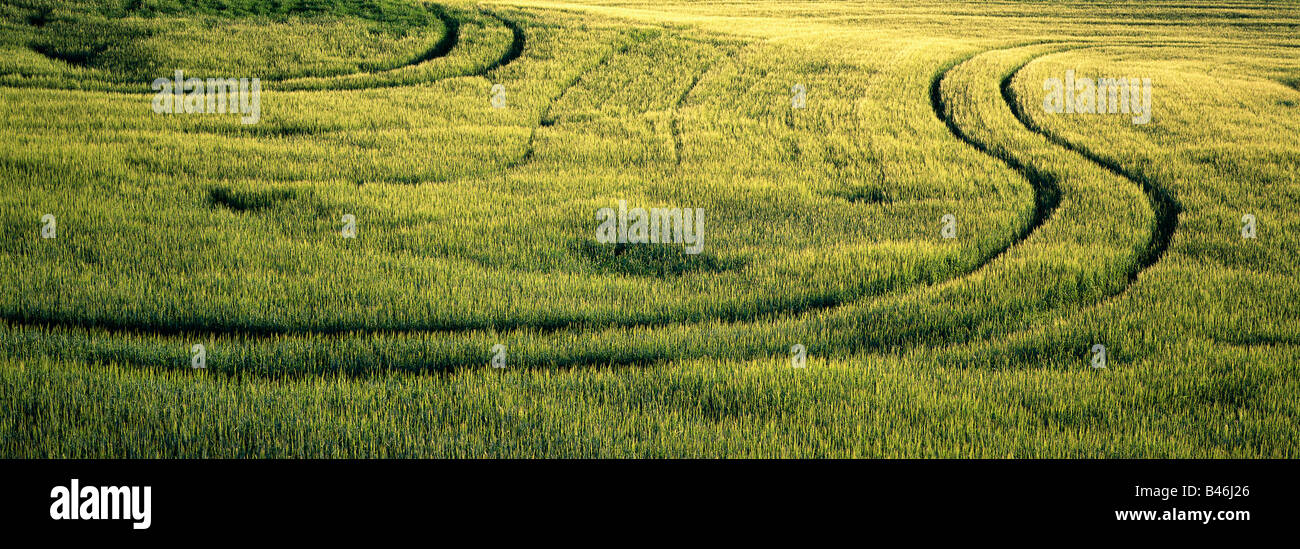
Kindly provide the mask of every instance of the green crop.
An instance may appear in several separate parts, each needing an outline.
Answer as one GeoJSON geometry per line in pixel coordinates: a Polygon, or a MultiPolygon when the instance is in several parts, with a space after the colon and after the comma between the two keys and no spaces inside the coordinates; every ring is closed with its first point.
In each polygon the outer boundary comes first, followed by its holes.
{"type": "Polygon", "coordinates": [[[1300,5],[1215,5],[1211,3],[693,3],[329,1],[311,2],[13,1],[0,7],[0,455],[32,457],[489,456],[1296,457],[1298,415],[1300,169],[1300,5]],[[157,114],[149,82],[177,72],[198,78],[260,78],[260,120],[246,125],[237,114],[157,114]],[[598,209],[701,208],[705,221],[700,254],[675,244],[598,244],[598,209]],[[1046,79],[1079,77],[1151,79],[1151,116],[1046,112],[1046,79]],[[194,344],[205,346],[206,368],[190,368],[194,344]],[[791,368],[794,345],[806,347],[807,367],[791,368]],[[506,368],[490,367],[502,344],[506,368]],[[43,238],[48,213],[58,233],[43,238]],[[1106,369],[1093,367],[1103,345],[1106,369]]]}

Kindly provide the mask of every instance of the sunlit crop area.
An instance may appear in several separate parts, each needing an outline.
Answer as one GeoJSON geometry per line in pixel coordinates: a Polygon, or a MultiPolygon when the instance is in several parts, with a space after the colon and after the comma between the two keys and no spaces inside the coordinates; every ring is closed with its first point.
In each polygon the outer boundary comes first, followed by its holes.
{"type": "Polygon", "coordinates": [[[592,2],[361,0],[266,3],[240,0],[6,0],[0,4],[0,434],[0,455],[18,457],[1296,457],[1300,452],[1300,272],[1300,5],[1286,3],[788,2],[592,2]],[[157,113],[155,81],[178,73],[201,79],[261,79],[259,113],[254,124],[233,113],[157,113]],[[601,208],[700,209],[699,250],[672,243],[599,242],[601,208]],[[1052,112],[1050,80],[1149,79],[1149,120],[1139,122],[1140,86],[1123,112],[1052,112]]]}

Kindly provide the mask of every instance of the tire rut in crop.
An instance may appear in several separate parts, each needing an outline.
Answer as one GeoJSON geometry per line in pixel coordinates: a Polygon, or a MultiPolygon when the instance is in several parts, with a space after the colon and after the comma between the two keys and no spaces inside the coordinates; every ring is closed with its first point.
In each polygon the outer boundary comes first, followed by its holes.
{"type": "Polygon", "coordinates": [[[993,50],[971,54],[952,63],[933,78],[930,87],[930,102],[935,114],[945,125],[953,136],[980,152],[998,160],[1022,175],[1032,186],[1035,196],[1035,205],[1030,223],[1017,236],[1013,243],[987,258],[976,270],[991,262],[1013,247],[1023,242],[1053,214],[1060,202],[1061,191],[1055,178],[1007,154],[996,154],[986,145],[968,136],[951,116],[951,111],[942,98],[941,87],[943,80],[954,69],[970,59],[993,50]]]}
{"type": "MultiPolygon", "coordinates": [[[[317,76],[295,76],[284,78],[262,78],[267,90],[284,92],[303,91],[356,90],[407,86],[414,84],[402,81],[392,82],[383,81],[358,83],[346,82],[346,78],[391,73],[448,57],[462,44],[461,20],[447,7],[430,3],[427,7],[444,26],[445,32],[427,51],[405,63],[394,67],[376,71],[364,71],[329,77],[317,76]],[[319,81],[336,80],[334,87],[302,87],[303,82],[319,81]]],[[[488,9],[478,8],[479,15],[494,20],[511,31],[511,41],[501,54],[486,64],[460,72],[440,76],[415,82],[420,83],[469,76],[483,76],[508,65],[520,57],[525,49],[526,39],[522,26],[517,22],[488,9]]],[[[103,93],[152,94],[146,86],[126,89],[117,84],[103,90],[93,86],[86,88],[68,85],[49,85],[40,83],[22,84],[8,82],[0,87],[64,89],[103,93]]],[[[76,64],[77,59],[67,59],[38,47],[32,47],[33,51],[49,58],[76,64]]]]}
{"type": "Polygon", "coordinates": [[[682,161],[682,151],[683,145],[679,126],[680,120],[680,109],[684,106],[687,99],[695,90],[705,75],[712,71],[720,64],[726,62],[734,62],[738,52],[734,50],[725,54],[726,59],[717,59],[698,72],[680,96],[673,108],[673,115],[670,125],[670,133],[672,137],[674,148],[674,164],[680,168],[682,161]]]}
{"type": "MultiPolygon", "coordinates": [[[[1016,117],[1025,128],[1042,136],[1052,143],[1071,151],[1114,174],[1129,181],[1143,189],[1156,216],[1156,223],[1147,247],[1139,258],[1136,268],[1129,273],[1129,281],[1123,290],[1115,295],[1122,293],[1134,284],[1141,273],[1155,265],[1165,254],[1178,224],[1178,217],[1182,209],[1176,200],[1165,190],[1148,179],[1121,166],[1117,162],[1094,153],[1085,147],[1069,142],[1034,123],[1023,111],[1015,98],[1010,86],[1013,79],[1029,64],[1048,55],[1062,52],[1058,51],[1044,54],[1029,60],[1018,67],[1003,79],[1000,86],[1003,99],[1016,117]]],[[[1067,51],[1077,51],[1085,48],[1075,48],[1067,51]]]]}
{"type": "Polygon", "coordinates": [[[482,69],[477,74],[481,76],[485,76],[493,71],[505,66],[513,62],[521,56],[525,47],[526,39],[525,34],[519,24],[512,20],[506,18],[488,10],[483,9],[483,13],[499,21],[511,31],[512,35],[512,39],[510,44],[502,56],[492,63],[482,69]]]}

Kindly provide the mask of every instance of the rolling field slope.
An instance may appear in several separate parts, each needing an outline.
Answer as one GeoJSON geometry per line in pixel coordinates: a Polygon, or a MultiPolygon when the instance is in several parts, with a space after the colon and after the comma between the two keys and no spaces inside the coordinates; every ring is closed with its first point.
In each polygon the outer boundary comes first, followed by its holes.
{"type": "MultiPolygon", "coordinates": [[[[343,0],[301,3],[5,0],[0,9],[0,455],[11,457],[689,457],[1298,457],[1300,414],[1300,236],[1300,5],[1287,3],[1068,3],[610,2],[343,0]],[[201,79],[260,78],[257,114],[159,114],[156,81],[177,73],[201,79]],[[698,213],[695,245],[604,243],[598,237],[603,209],[669,208],[698,213]],[[1051,82],[1075,82],[1079,79],[1135,79],[1122,113],[1053,112],[1051,82]]],[[[1082,91],[1063,96],[1072,108],[1095,98],[1082,91]]]]}

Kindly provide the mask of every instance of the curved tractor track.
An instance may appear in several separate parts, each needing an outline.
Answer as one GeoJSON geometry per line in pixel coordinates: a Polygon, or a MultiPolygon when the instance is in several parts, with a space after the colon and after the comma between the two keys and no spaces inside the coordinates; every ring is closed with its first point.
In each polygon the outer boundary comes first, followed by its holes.
{"type": "MultiPolygon", "coordinates": [[[[972,139],[947,112],[940,90],[947,74],[961,65],[981,57],[1019,50],[1039,48],[1043,51],[1009,65],[999,82],[998,91],[1002,101],[1022,128],[1042,138],[1045,142],[1084,159],[1093,165],[1141,190],[1153,215],[1148,238],[1136,256],[1133,265],[1126,272],[1124,285],[1094,299],[1075,303],[1076,308],[1090,309],[1110,302],[1129,292],[1143,274],[1160,263],[1168,251],[1184,208],[1169,191],[1145,176],[1081,144],[1072,142],[1036,123],[1024,108],[1027,103],[1017,99],[1013,84],[1029,65],[1048,57],[1097,48],[1135,49],[1159,47],[1212,47],[1217,44],[1200,42],[1118,43],[1099,44],[1071,42],[1035,42],[987,50],[969,55],[948,68],[933,83],[931,96],[936,112],[947,124],[954,135],[983,153],[993,156],[1019,172],[1034,184],[1038,204],[1049,206],[1039,208],[1032,227],[1036,230],[1055,214],[1061,198],[1059,178],[1019,158],[1010,151],[996,147],[993,142],[972,139]]],[[[1296,47],[1289,44],[1255,44],[1225,43],[1224,46],[1253,48],[1260,47],[1296,47]]],[[[1285,340],[1264,338],[1272,345],[1294,344],[1285,340]]],[[[1208,336],[1211,340],[1223,341],[1215,336],[1208,336]]]]}
{"type": "MultiPolygon", "coordinates": [[[[497,57],[472,68],[414,82],[399,80],[371,80],[358,83],[347,83],[341,78],[336,78],[333,86],[325,89],[332,91],[347,89],[369,89],[402,86],[468,76],[488,77],[491,73],[512,63],[522,54],[526,40],[522,27],[516,22],[485,8],[478,8],[477,15],[492,20],[509,30],[511,36],[509,45],[497,57]]],[[[344,78],[351,77],[395,75],[427,63],[445,59],[455,52],[462,39],[461,20],[454,16],[445,8],[430,3],[429,7],[443,23],[447,33],[425,54],[402,66],[378,72],[343,75],[344,78]]],[[[297,88],[293,84],[304,81],[331,80],[330,78],[298,78],[275,82],[287,87],[281,91],[312,91],[317,88],[297,88]]],[[[276,89],[274,85],[268,89],[276,89]]]]}
{"type": "MultiPolygon", "coordinates": [[[[1059,205],[1061,192],[1056,178],[1022,162],[1012,155],[996,153],[985,144],[967,135],[954,118],[943,98],[941,88],[944,80],[952,70],[976,56],[992,50],[968,55],[950,64],[938,73],[931,81],[929,98],[935,115],[943,122],[953,136],[982,153],[998,160],[1022,175],[1031,185],[1035,193],[1034,208],[1031,221],[1016,237],[1014,243],[987,260],[992,261],[1014,246],[1024,241],[1050,217],[1059,205]]],[[[1017,108],[1012,106],[1013,111],[1017,108]]]]}
{"type": "Polygon", "coordinates": [[[1084,146],[1071,143],[1032,122],[1015,98],[1010,86],[1013,80],[1028,64],[1047,56],[1068,51],[1076,51],[1097,46],[1084,46],[1057,51],[1026,61],[1003,79],[1000,88],[1005,102],[1025,128],[1042,136],[1055,144],[1071,151],[1142,188],[1147,195],[1151,207],[1155,213],[1157,222],[1145,253],[1141,257],[1136,268],[1131,271],[1126,289],[1135,282],[1140,274],[1157,263],[1166,252],[1178,223],[1178,217],[1182,210],[1181,205],[1164,189],[1142,176],[1124,168],[1117,163],[1092,152],[1084,146]]]}
{"type": "Polygon", "coordinates": [[[946,69],[933,82],[931,89],[931,100],[936,113],[955,136],[985,154],[992,156],[1023,175],[1033,186],[1036,198],[1033,222],[1021,235],[1017,242],[1022,241],[1051,217],[1061,202],[1061,190],[1057,177],[1002,150],[995,150],[991,144],[972,139],[949,114],[941,96],[940,88],[945,77],[954,69],[975,58],[994,53],[1038,46],[1049,46],[1049,50],[1022,61],[1009,70],[999,83],[998,87],[1002,101],[1025,129],[1038,135],[1055,145],[1078,155],[1094,164],[1142,189],[1148,198],[1149,205],[1155,213],[1156,223],[1144,252],[1128,275],[1128,284],[1105,299],[1121,294],[1135,283],[1140,273],[1154,266],[1167,250],[1177,223],[1181,207],[1168,192],[1147,179],[1124,168],[1115,162],[1090,151],[1086,147],[1069,142],[1034,123],[1016,99],[1011,86],[1013,80],[1030,64],[1047,56],[1100,46],[1044,42],[1036,42],[988,50],[970,55],[946,69]]]}
{"type": "MultiPolygon", "coordinates": [[[[403,86],[465,76],[485,76],[513,62],[522,54],[526,39],[523,29],[518,23],[486,8],[480,7],[472,13],[495,22],[511,32],[510,44],[497,56],[468,69],[418,81],[395,80],[382,80],[384,76],[393,75],[448,58],[463,43],[462,22],[473,14],[468,11],[452,10],[436,4],[427,4],[427,9],[444,25],[445,33],[422,54],[398,66],[376,71],[364,71],[331,76],[295,76],[280,78],[263,78],[267,90],[286,91],[322,91],[355,90],[403,86]],[[330,87],[312,87],[312,83],[329,83],[330,87]]],[[[68,84],[54,86],[44,81],[21,85],[6,81],[5,87],[31,87],[85,91],[102,93],[153,94],[146,86],[125,89],[120,85],[108,84],[106,89],[87,88],[68,84]]],[[[39,48],[31,48],[41,55],[62,61],[39,48]]]]}

